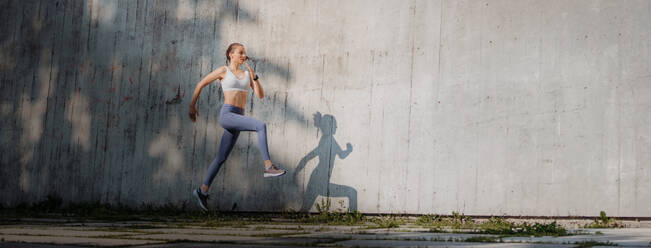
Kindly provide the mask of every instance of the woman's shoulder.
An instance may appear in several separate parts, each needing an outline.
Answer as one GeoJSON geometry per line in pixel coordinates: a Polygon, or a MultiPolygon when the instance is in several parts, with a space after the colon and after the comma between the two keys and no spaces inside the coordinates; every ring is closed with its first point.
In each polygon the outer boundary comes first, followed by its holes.
{"type": "Polygon", "coordinates": [[[216,72],[221,75],[222,74],[224,74],[228,69],[228,67],[224,65],[221,66],[215,69],[215,73],[216,72]]]}
{"type": "Polygon", "coordinates": [[[221,80],[224,78],[226,70],[226,68],[225,66],[221,66],[219,67],[218,67],[211,72],[208,77],[211,77],[213,81],[214,80],[216,79],[221,80]]]}
{"type": "Polygon", "coordinates": [[[227,69],[227,67],[225,66],[220,66],[218,67],[214,69],[213,68],[213,72],[217,73],[221,73],[226,71],[227,69]]]}

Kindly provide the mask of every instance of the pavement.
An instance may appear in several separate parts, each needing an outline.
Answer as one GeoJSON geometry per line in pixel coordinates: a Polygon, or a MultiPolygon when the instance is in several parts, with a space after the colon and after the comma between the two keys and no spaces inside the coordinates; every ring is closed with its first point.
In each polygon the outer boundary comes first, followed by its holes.
{"type": "MultiPolygon", "coordinates": [[[[606,228],[592,229],[580,228],[581,223],[571,220],[559,221],[573,235],[554,237],[550,236],[536,237],[509,237],[489,234],[436,232],[408,221],[396,228],[381,228],[371,225],[351,225],[302,224],[288,219],[276,219],[263,221],[213,222],[204,222],[197,220],[149,221],[102,221],[47,219],[16,219],[9,221],[4,220],[0,226],[0,247],[88,247],[92,246],[149,247],[331,247],[578,247],[603,247],[608,246],[631,247],[651,247],[651,222],[630,221],[624,224],[625,228],[606,228]]],[[[538,220],[527,220],[533,223],[538,220]]],[[[543,222],[550,220],[539,220],[543,222]]]]}

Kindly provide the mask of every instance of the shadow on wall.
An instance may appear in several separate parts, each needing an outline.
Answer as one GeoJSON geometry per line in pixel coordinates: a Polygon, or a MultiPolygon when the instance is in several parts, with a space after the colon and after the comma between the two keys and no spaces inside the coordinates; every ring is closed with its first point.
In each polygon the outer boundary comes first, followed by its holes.
{"type": "Polygon", "coordinates": [[[345,197],[349,199],[348,207],[349,211],[353,211],[357,210],[357,192],[353,187],[330,183],[335,159],[337,155],[343,160],[352,152],[353,148],[350,143],[346,143],[346,150],[342,150],[334,137],[337,128],[336,119],[330,114],[323,115],[317,111],[313,116],[315,125],[322,133],[318,146],[306,155],[300,160],[294,173],[295,180],[299,173],[305,168],[308,161],[318,156],[319,161],[317,166],[312,172],[305,190],[301,210],[303,212],[309,212],[317,199],[318,196],[331,197],[345,197]]]}

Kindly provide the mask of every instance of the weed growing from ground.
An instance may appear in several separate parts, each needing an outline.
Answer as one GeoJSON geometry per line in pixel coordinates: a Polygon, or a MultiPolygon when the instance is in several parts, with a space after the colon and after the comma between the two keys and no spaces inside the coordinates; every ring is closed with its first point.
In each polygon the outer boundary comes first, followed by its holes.
{"type": "Polygon", "coordinates": [[[476,227],[476,223],[471,217],[463,215],[453,211],[451,217],[443,217],[435,214],[422,216],[416,220],[416,224],[419,225],[429,227],[434,230],[438,230],[447,228],[456,229],[471,229],[476,227]]]}
{"type": "Polygon", "coordinates": [[[295,211],[291,210],[283,213],[284,216],[288,217],[292,217],[300,222],[305,223],[320,224],[343,225],[354,225],[363,224],[365,221],[365,216],[361,213],[357,211],[347,212],[340,208],[334,211],[331,210],[331,200],[328,198],[327,200],[321,199],[321,202],[316,204],[317,214],[299,213],[295,211]]]}
{"type": "Polygon", "coordinates": [[[609,241],[605,242],[591,241],[593,240],[589,241],[576,242],[574,247],[577,248],[584,248],[596,246],[617,246],[617,244],[615,244],[609,241]]]}
{"type": "MultiPolygon", "coordinates": [[[[369,228],[396,228],[410,222],[423,227],[429,228],[431,232],[448,232],[493,234],[503,236],[560,236],[569,235],[566,229],[554,222],[550,223],[527,223],[517,224],[498,217],[492,217],[487,220],[477,221],[470,217],[458,212],[453,212],[448,217],[434,214],[419,216],[413,223],[405,218],[393,215],[387,216],[368,217],[357,211],[350,211],[343,206],[343,201],[339,202],[340,207],[334,210],[329,198],[325,198],[315,205],[318,212],[313,214],[295,211],[290,209],[278,214],[256,214],[213,212],[205,213],[189,209],[186,201],[176,205],[170,203],[161,205],[149,204],[142,204],[138,207],[130,207],[120,204],[114,205],[96,202],[92,203],[65,203],[58,195],[48,195],[43,201],[31,204],[23,203],[12,207],[0,206],[0,220],[5,222],[14,217],[62,217],[72,219],[98,219],[111,221],[122,220],[141,220],[167,222],[182,226],[195,225],[210,227],[221,227],[225,226],[240,227],[247,227],[247,225],[273,222],[272,216],[280,217],[299,224],[354,225],[363,225],[369,228]]],[[[603,211],[600,218],[585,227],[622,227],[614,219],[608,218],[603,211]]]]}
{"type": "Polygon", "coordinates": [[[376,218],[374,218],[372,222],[376,224],[378,229],[379,228],[396,228],[400,226],[400,225],[404,223],[404,221],[394,216],[380,216],[376,218]]]}
{"type": "Polygon", "coordinates": [[[583,226],[586,228],[621,228],[624,226],[620,223],[618,223],[615,219],[607,217],[605,211],[600,211],[600,215],[599,219],[595,219],[593,223],[587,224],[583,226]]]}
{"type": "Polygon", "coordinates": [[[493,234],[513,234],[517,231],[513,230],[517,227],[514,223],[504,220],[503,218],[491,217],[486,222],[482,223],[479,225],[479,229],[483,230],[484,233],[493,234]]]}
{"type": "Polygon", "coordinates": [[[416,221],[416,224],[430,228],[430,232],[461,232],[476,233],[493,234],[511,236],[519,235],[536,236],[563,236],[568,235],[567,230],[563,227],[554,222],[548,224],[540,223],[529,224],[529,223],[516,224],[497,217],[492,217],[483,222],[478,222],[469,217],[452,211],[452,215],[448,217],[444,217],[437,215],[427,215],[419,217],[416,221]]]}
{"type": "Polygon", "coordinates": [[[568,235],[567,230],[563,227],[559,225],[555,221],[549,224],[535,223],[532,226],[528,223],[523,223],[520,228],[516,228],[516,234],[522,235],[522,234],[526,235],[541,236],[564,236],[568,235]]]}
{"type": "Polygon", "coordinates": [[[416,223],[418,225],[426,226],[427,225],[431,225],[442,221],[442,217],[438,215],[434,214],[430,214],[428,215],[424,215],[417,218],[416,223]]]}

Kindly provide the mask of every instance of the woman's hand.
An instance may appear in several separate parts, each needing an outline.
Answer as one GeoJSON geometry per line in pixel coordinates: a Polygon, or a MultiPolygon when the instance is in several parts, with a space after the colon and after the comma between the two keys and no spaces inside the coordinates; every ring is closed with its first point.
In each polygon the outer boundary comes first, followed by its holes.
{"type": "Polygon", "coordinates": [[[259,98],[263,98],[264,96],[264,92],[259,82],[260,81],[254,80],[256,77],[255,73],[251,67],[250,67],[246,61],[244,63],[245,67],[246,66],[250,73],[249,72],[250,80],[250,85],[253,89],[255,93],[259,98]]]}
{"type": "Polygon", "coordinates": [[[253,69],[249,66],[247,62],[245,60],[244,64],[245,66],[249,71],[252,77],[254,77],[255,74],[254,73],[253,69]]]}
{"type": "Polygon", "coordinates": [[[194,105],[190,105],[189,112],[189,116],[193,123],[194,122],[196,121],[196,116],[198,116],[199,115],[197,110],[195,106],[194,105]]]}

